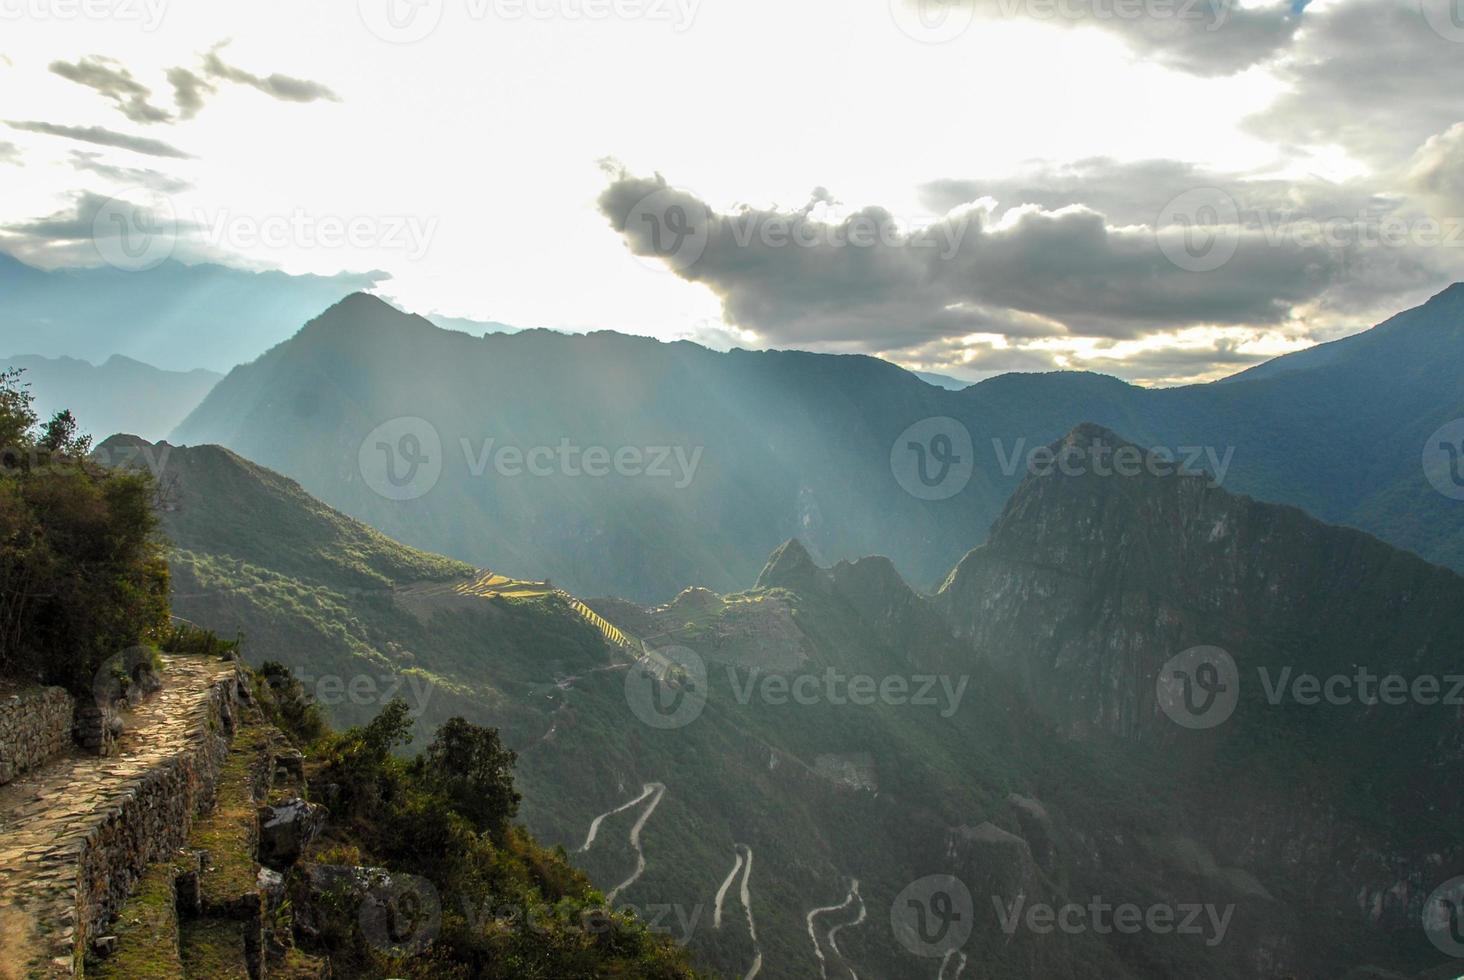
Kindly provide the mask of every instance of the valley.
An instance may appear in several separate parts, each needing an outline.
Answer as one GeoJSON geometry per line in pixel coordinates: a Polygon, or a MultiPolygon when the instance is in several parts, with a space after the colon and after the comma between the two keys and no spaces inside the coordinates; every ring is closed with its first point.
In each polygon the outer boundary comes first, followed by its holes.
{"type": "MultiPolygon", "coordinates": [[[[349,679],[376,664],[429,680],[413,713],[419,727],[456,714],[498,726],[519,754],[524,818],[536,834],[573,852],[614,905],[680,909],[697,960],[725,975],[892,976],[926,963],[932,974],[1051,975],[1139,976],[1165,962],[1196,976],[1249,977],[1257,947],[1296,976],[1331,976],[1334,948],[1351,960],[1421,965],[1428,955],[1405,930],[1429,867],[1459,859],[1458,840],[1416,803],[1413,779],[1429,778],[1433,801],[1461,792],[1449,768],[1390,776],[1384,744],[1453,759],[1461,749],[1449,715],[1412,708],[1386,716],[1269,706],[1257,685],[1245,685],[1234,726],[1188,734],[1159,711],[1153,680],[1166,656],[1205,641],[1260,664],[1317,667],[1340,645],[1389,671],[1443,672],[1463,624],[1454,613],[1416,611],[1464,592],[1464,580],[1353,531],[1325,528],[1296,512],[1234,497],[1198,476],[1032,476],[1022,484],[987,543],[968,553],[933,596],[909,589],[886,559],[819,565],[797,540],[776,549],[750,591],[724,595],[693,589],[656,608],[613,599],[579,600],[542,580],[474,570],[394,545],[218,448],[174,448],[178,506],[165,520],[177,551],[175,603],[181,614],[289,657],[308,680],[328,666],[349,679]],[[1155,935],[1118,946],[1089,931],[1059,937],[1004,930],[990,900],[1016,894],[1055,904],[1084,894],[1234,907],[1222,946],[1155,935]],[[912,868],[941,869],[965,882],[977,904],[969,940],[919,960],[891,935],[888,915],[912,868]],[[751,665],[801,691],[798,678],[837,673],[878,678],[969,675],[947,712],[887,699],[769,699],[762,683],[742,692],[751,665]],[[228,510],[291,526],[300,559],[275,572],[234,556],[261,554],[244,527],[221,538],[228,510]],[[371,569],[399,568],[397,579],[357,585],[355,566],[305,557],[379,551],[371,569]],[[348,611],[347,633],[323,647],[308,609],[348,611]],[[1279,856],[1319,836],[1330,844],[1276,878],[1279,856]],[[1126,581],[1122,597],[1085,599],[1071,593],[1085,581],[1126,581]],[[1319,555],[1314,566],[1247,564],[1303,551],[1319,555]],[[1350,913],[1358,890],[1377,895],[1381,914],[1350,913]],[[1296,605],[1337,593],[1349,600],[1313,613],[1296,605]],[[1241,633],[1222,604],[1250,602],[1241,633]],[[1129,639],[1116,647],[1084,638],[1086,629],[1129,639]],[[1385,598],[1397,588],[1412,597],[1405,610],[1385,598]],[[1088,660],[1046,650],[1105,650],[1088,660]],[[1044,662],[1063,666],[1055,678],[1035,671],[1044,662]],[[1247,809],[1228,805],[1243,784],[1247,809]],[[1262,774],[1307,772],[1305,782],[1262,774]],[[1218,593],[1199,582],[1234,580],[1218,593]],[[1347,584],[1313,585],[1318,573],[1347,584]],[[642,677],[652,700],[636,700],[642,677]]],[[[1080,426],[1055,449],[1125,445],[1117,434],[1080,426]]],[[[329,704],[333,715],[369,717],[379,702],[329,704]]]]}

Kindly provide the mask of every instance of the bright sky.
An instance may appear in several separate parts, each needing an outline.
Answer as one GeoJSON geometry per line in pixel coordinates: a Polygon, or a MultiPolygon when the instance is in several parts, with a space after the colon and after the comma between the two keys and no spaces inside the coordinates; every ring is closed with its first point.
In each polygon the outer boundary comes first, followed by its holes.
{"type": "MultiPolygon", "coordinates": [[[[1269,63],[1217,77],[1172,68],[1121,31],[1030,17],[980,17],[952,41],[924,44],[901,29],[913,11],[881,0],[373,0],[312,4],[274,0],[84,0],[101,17],[75,16],[80,0],[0,0],[0,120],[91,127],[164,141],[192,157],[174,160],[23,129],[0,127],[0,140],[15,145],[20,168],[1,167],[0,226],[66,211],[81,190],[115,195],[128,179],[75,169],[73,152],[97,153],[97,162],[167,174],[192,185],[167,195],[176,216],[212,228],[186,257],[208,254],[235,264],[319,273],[383,268],[394,277],[384,291],[408,309],[568,329],[612,329],[667,338],[729,333],[755,345],[798,346],[759,324],[730,322],[718,291],[632,255],[595,202],[611,181],[599,162],[610,157],[639,178],[659,174],[721,213],[740,205],[795,211],[821,186],[850,208],[879,205],[913,226],[936,219],[921,188],[935,181],[1008,180],[1039,167],[1108,157],[1121,164],[1164,159],[1231,176],[1301,170],[1309,180],[1377,172],[1346,148],[1315,144],[1306,154],[1255,135],[1243,122],[1271,105],[1288,86],[1269,63]],[[339,97],[300,102],[271,97],[256,85],[220,83],[194,119],[149,123],[126,117],[105,95],[50,68],[91,56],[110,58],[150,92],[147,103],[175,113],[168,68],[198,69],[203,55],[225,40],[219,59],[261,80],[273,74],[319,83],[339,97]],[[332,220],[357,223],[361,242],[323,247],[311,231],[332,220]],[[389,2],[409,31],[437,26],[414,44],[384,41],[389,2]],[[255,242],[250,233],[260,222],[293,225],[278,243],[255,242]]],[[[1273,324],[1244,330],[1247,343],[1283,350],[1309,342],[1273,324]]],[[[1159,346],[1193,344],[1197,323],[1144,324],[1159,346]]],[[[895,359],[963,374],[960,352],[936,355],[911,349],[895,359]]],[[[1063,336],[1057,346],[1083,352],[1092,341],[1063,336]]],[[[1130,337],[1109,358],[1156,342],[1130,337]]],[[[998,0],[1013,9],[1043,0],[998,0]]]]}

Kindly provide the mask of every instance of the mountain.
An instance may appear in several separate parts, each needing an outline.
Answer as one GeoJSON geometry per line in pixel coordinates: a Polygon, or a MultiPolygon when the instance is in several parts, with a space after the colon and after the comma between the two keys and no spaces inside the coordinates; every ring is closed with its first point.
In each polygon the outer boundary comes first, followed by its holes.
{"type": "Polygon", "coordinates": [[[101,437],[118,432],[135,433],[147,439],[162,439],[194,409],[223,375],[202,369],[178,372],[161,370],[118,354],[98,365],[68,357],[51,358],[28,355],[0,358],[0,370],[22,369],[35,394],[35,409],[44,420],[62,409],[71,409],[84,430],[101,437]]]}
{"type": "Polygon", "coordinates": [[[781,544],[749,591],[684,590],[658,607],[614,599],[577,600],[540,584],[489,577],[394,543],[312,499],[296,484],[218,447],[169,447],[122,439],[106,447],[163,471],[177,613],[227,635],[243,630],[247,659],[285,661],[341,724],[369,718],[391,695],[406,697],[421,732],[452,715],[499,727],[518,757],[523,819],[537,838],[564,846],[614,902],[656,914],[708,970],[785,977],[918,975],[958,955],[980,976],[1290,978],[1421,976],[1441,960],[1417,926],[1424,895],[1464,866],[1453,823],[1463,771],[1457,707],[1269,704],[1254,671],[1444,673],[1464,631],[1464,580],[1357,532],[1323,525],[1294,510],[1241,498],[1185,475],[1106,476],[1099,470],[1128,444],[1099,427],[1082,426],[1054,446],[1078,465],[1023,480],[985,544],[967,554],[934,598],[916,593],[884,557],[821,564],[800,539],[781,544]],[[1242,692],[1229,722],[1203,731],[1171,723],[1158,699],[1159,666],[1189,643],[1223,646],[1237,661],[1242,692]],[[1036,930],[1002,918],[1033,903],[1054,909],[1100,902],[1214,911],[1196,935],[1036,930]],[[970,923],[944,948],[910,910],[955,878],[972,902],[945,909],[970,923]]]}
{"type": "Polygon", "coordinates": [[[933,602],[976,657],[1015,683],[1044,720],[1077,741],[1122,746],[1125,758],[1167,772],[1175,804],[1197,841],[1255,882],[1251,915],[1275,904],[1319,910],[1317,922],[1271,944],[1317,969],[1330,955],[1353,967],[1376,955],[1400,957],[1394,965],[1420,969],[1432,959],[1406,942],[1432,889],[1464,868],[1464,845],[1448,817],[1464,802],[1464,743],[1458,651],[1464,643],[1464,578],[1360,532],[1322,524],[1298,510],[1230,494],[1201,476],[1166,471],[1161,461],[1099,426],[1083,425],[1051,448],[1073,465],[1024,480],[983,544],[970,552],[952,572],[933,602]],[[1195,688],[1178,691],[1165,680],[1186,678],[1195,688]],[[1121,472],[1114,459],[1140,461],[1121,472]],[[1201,671],[1215,671],[1206,690],[1201,671]]]}
{"type": "Polygon", "coordinates": [[[961,390],[970,386],[971,382],[967,382],[953,377],[936,373],[915,371],[915,376],[932,385],[950,390],[961,390]]]}
{"type": "Polygon", "coordinates": [[[1432,432],[1464,413],[1464,285],[1357,338],[1316,366],[1213,384],[1151,391],[1088,373],[1011,374],[948,392],[878,359],[784,351],[711,351],[688,342],[666,343],[608,333],[571,336],[536,330],[480,337],[448,332],[361,294],[340,302],[262,358],[233,371],[174,433],[176,443],[220,443],[294,478],[320,499],[412,545],[527,576],[546,575],[576,591],[662,601],[689,583],[727,592],[752,581],[769,551],[796,535],[821,562],[882,553],[915,585],[933,588],[993,521],[1039,451],[1083,420],[1110,426],[1212,473],[1230,490],[1300,507],[1328,522],[1355,526],[1432,560],[1464,569],[1464,510],[1429,479],[1446,480],[1444,452],[1432,445],[1433,471],[1419,465],[1432,432]],[[438,461],[412,466],[398,449],[439,448],[438,461]],[[600,453],[599,476],[584,475],[576,450],[600,453]]]}

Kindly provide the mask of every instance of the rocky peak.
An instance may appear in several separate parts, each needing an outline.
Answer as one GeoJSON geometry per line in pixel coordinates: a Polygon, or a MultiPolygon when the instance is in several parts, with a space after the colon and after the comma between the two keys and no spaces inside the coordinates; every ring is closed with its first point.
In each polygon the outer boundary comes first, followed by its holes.
{"type": "Polygon", "coordinates": [[[775,550],[756,580],[755,588],[764,589],[781,587],[794,591],[803,591],[812,586],[819,592],[826,588],[828,573],[816,564],[802,543],[796,538],[792,538],[775,550]]]}

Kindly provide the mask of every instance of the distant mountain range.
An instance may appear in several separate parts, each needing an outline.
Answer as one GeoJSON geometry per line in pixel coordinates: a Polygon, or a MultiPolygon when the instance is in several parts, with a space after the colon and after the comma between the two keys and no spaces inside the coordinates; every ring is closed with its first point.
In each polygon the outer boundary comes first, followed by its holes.
{"type": "Polygon", "coordinates": [[[104,266],[41,271],[0,251],[0,330],[9,345],[24,346],[20,352],[50,357],[66,356],[99,363],[117,353],[174,372],[200,367],[224,373],[288,337],[296,326],[351,291],[369,289],[385,278],[383,273],[294,276],[275,271],[257,272],[210,264],[186,265],[172,260],[146,271],[125,271],[104,266]]]}
{"type": "Polygon", "coordinates": [[[61,410],[70,409],[77,418],[82,429],[100,439],[115,433],[129,433],[151,440],[162,439],[188,415],[224,375],[205,370],[165,371],[117,354],[98,365],[68,357],[51,358],[29,355],[0,358],[0,370],[23,369],[23,381],[33,388],[36,412],[44,419],[61,410]]]}
{"type": "Polygon", "coordinates": [[[1187,467],[1206,469],[1228,489],[1300,507],[1328,522],[1353,525],[1437,562],[1464,569],[1464,508],[1429,482],[1423,459],[1432,432],[1464,414],[1464,284],[1355,338],[1272,362],[1222,383],[1153,390],[1086,373],[1006,374],[957,391],[941,389],[877,358],[778,351],[717,353],[687,342],[667,343],[609,333],[573,336],[535,330],[478,337],[443,330],[366,295],[349,296],[255,362],[236,368],[173,433],[175,442],[222,444],[298,480],[311,494],[407,543],[527,577],[550,577],[585,595],[618,592],[640,600],[663,600],[690,583],[725,591],[747,583],[779,542],[797,535],[822,562],[883,553],[916,585],[931,589],[991,524],[1041,448],[1085,420],[1123,431],[1142,445],[1169,448],[1187,467]],[[589,476],[581,465],[592,448],[598,461],[589,476]]]}
{"type": "Polygon", "coordinates": [[[177,613],[213,629],[246,633],[245,656],[291,664],[343,723],[368,717],[392,691],[406,697],[424,729],[453,713],[500,727],[519,755],[524,820],[544,841],[563,843],[603,888],[638,906],[703,911],[689,939],[699,963],[738,976],[760,955],[765,976],[928,976],[939,961],[907,954],[926,924],[901,918],[910,885],[924,875],[955,876],[973,899],[958,948],[982,977],[1192,977],[1224,980],[1443,979],[1447,968],[1418,925],[1425,896],[1464,867],[1454,816],[1464,801],[1464,751],[1456,706],[1407,702],[1306,703],[1285,687],[1273,703],[1261,677],[1454,674],[1464,629],[1464,579],[1353,530],[1325,526],[1296,510],[1252,501],[1160,467],[1109,472],[1115,454],[1150,458],[1110,431],[1085,424],[1050,447],[1071,465],[1022,479],[986,544],[967,553],[933,598],[912,592],[886,558],[820,564],[797,539],[779,546],[748,592],[685,591],[663,606],[594,600],[595,611],[649,644],[648,663],[670,654],[706,665],[701,712],[676,728],[649,725],[627,677],[630,659],[557,595],[469,595],[469,569],[397,544],[312,499],[295,483],[218,447],[182,448],[117,439],[102,448],[164,472],[177,613]],[[998,908],[1097,902],[1213,908],[1196,935],[1004,928],[998,908]],[[929,704],[880,696],[871,703],[771,696],[768,681],[830,676],[940,677],[961,696],[929,704]],[[1221,649],[1237,671],[1213,689],[1228,714],[1211,727],[1177,721],[1193,706],[1160,697],[1172,658],[1195,646],[1221,649]],[[752,857],[747,906],[721,883],[752,857]]]}

